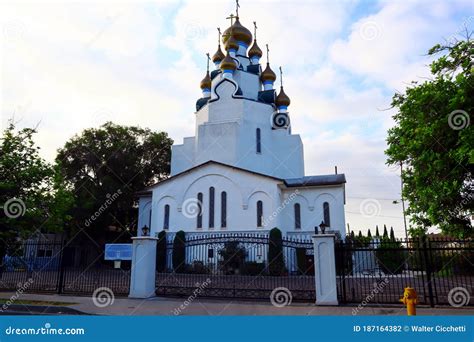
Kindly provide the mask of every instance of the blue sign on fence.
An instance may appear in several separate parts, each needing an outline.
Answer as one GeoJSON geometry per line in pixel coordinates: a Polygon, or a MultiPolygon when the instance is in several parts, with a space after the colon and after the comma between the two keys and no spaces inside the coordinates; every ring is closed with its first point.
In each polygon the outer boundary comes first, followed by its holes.
{"type": "Polygon", "coordinates": [[[105,254],[104,259],[107,260],[132,260],[132,244],[106,244],[105,247],[105,254]]]}

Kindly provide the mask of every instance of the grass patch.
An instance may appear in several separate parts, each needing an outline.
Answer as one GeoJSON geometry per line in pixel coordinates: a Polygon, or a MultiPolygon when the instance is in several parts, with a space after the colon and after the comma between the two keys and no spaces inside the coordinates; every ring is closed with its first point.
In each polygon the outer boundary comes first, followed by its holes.
{"type": "Polygon", "coordinates": [[[66,306],[78,304],[79,303],[67,302],[48,301],[34,300],[22,300],[20,299],[12,301],[10,299],[4,298],[0,298],[0,305],[4,304],[8,304],[9,300],[11,305],[29,305],[50,306],[66,306]]]}

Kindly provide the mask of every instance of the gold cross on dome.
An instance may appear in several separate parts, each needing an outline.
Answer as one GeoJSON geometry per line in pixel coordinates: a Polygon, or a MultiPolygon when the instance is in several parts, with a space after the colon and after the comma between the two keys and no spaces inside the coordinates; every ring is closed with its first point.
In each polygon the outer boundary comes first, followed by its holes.
{"type": "Polygon", "coordinates": [[[233,25],[233,19],[238,18],[232,13],[225,19],[230,19],[231,21],[231,25],[233,25]]]}

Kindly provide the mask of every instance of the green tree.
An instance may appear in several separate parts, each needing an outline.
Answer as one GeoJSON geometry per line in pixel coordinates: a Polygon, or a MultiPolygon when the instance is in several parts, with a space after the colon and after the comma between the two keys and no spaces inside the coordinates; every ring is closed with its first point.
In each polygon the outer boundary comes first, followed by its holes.
{"type": "Polygon", "coordinates": [[[167,252],[167,244],[166,231],[162,230],[158,235],[157,247],[156,256],[156,270],[159,272],[163,272],[166,270],[167,252]]]}
{"type": "Polygon", "coordinates": [[[245,269],[244,265],[247,254],[245,247],[241,245],[238,241],[229,241],[224,244],[224,248],[220,249],[218,253],[222,259],[221,263],[221,267],[225,274],[235,274],[241,270],[245,269]]]}
{"type": "Polygon", "coordinates": [[[284,262],[283,247],[282,234],[280,230],[276,228],[271,229],[269,233],[269,238],[268,261],[269,265],[268,267],[270,275],[277,276],[282,275],[286,272],[285,261],[284,262]]]}
{"type": "Polygon", "coordinates": [[[173,141],[163,132],[154,132],[150,130],[132,126],[121,126],[108,122],[100,127],[87,129],[67,142],[63,148],[59,150],[56,160],[64,175],[65,179],[74,191],[76,206],[73,212],[74,219],[77,227],[86,230],[89,235],[96,239],[101,238],[107,239],[111,232],[116,232],[114,238],[121,235],[128,237],[124,232],[128,231],[132,233],[137,229],[136,224],[137,210],[135,204],[136,192],[141,190],[157,181],[164,179],[169,175],[171,147],[173,141]]]}
{"type": "Polygon", "coordinates": [[[4,253],[6,245],[17,239],[25,239],[36,233],[61,232],[71,219],[68,214],[73,202],[72,195],[65,186],[60,170],[54,167],[41,158],[39,154],[39,147],[35,145],[33,137],[37,129],[27,128],[16,130],[14,123],[10,122],[8,126],[4,131],[1,139],[0,152],[0,203],[3,209],[0,218],[0,259],[4,253]]]}
{"type": "Polygon", "coordinates": [[[390,232],[390,240],[395,241],[395,237],[393,227],[391,227],[390,232]]]}
{"type": "Polygon", "coordinates": [[[186,268],[186,244],[185,246],[186,239],[185,232],[181,230],[176,233],[173,242],[173,247],[172,256],[173,268],[176,273],[183,273],[186,268]]]}
{"type": "Polygon", "coordinates": [[[407,210],[412,225],[411,234],[421,235],[431,226],[440,227],[445,234],[461,237],[472,236],[473,231],[469,218],[473,211],[474,187],[473,177],[474,163],[474,125],[471,121],[474,110],[474,43],[468,35],[467,39],[443,46],[438,44],[429,51],[429,56],[440,55],[431,65],[432,78],[421,83],[413,82],[404,93],[394,94],[392,104],[398,111],[394,118],[396,125],[388,131],[387,163],[391,165],[402,165],[403,195],[409,204],[407,210]]]}

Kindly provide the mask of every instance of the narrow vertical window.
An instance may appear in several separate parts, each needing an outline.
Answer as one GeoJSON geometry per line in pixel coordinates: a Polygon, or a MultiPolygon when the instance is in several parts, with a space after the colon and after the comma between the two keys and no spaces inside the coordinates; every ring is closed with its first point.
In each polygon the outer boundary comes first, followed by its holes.
{"type": "Polygon", "coordinates": [[[329,204],[328,202],[324,202],[323,205],[324,218],[324,222],[329,228],[330,224],[330,211],[329,204]]]}
{"type": "Polygon", "coordinates": [[[295,229],[301,229],[301,215],[300,204],[298,203],[297,202],[294,206],[294,215],[295,225],[295,229]]]}
{"type": "Polygon", "coordinates": [[[148,226],[151,230],[152,215],[152,209],[150,209],[149,215],[149,219],[148,226]]]}
{"type": "Polygon", "coordinates": [[[263,203],[262,201],[258,201],[257,204],[257,227],[262,227],[263,223],[263,203]]]}
{"type": "Polygon", "coordinates": [[[214,228],[214,211],[215,195],[215,191],[214,187],[210,187],[209,192],[209,228],[214,228]]]}
{"type": "Polygon", "coordinates": [[[257,128],[256,131],[256,151],[257,153],[261,153],[261,132],[260,128],[257,128]]]}
{"type": "Polygon", "coordinates": [[[227,194],[224,190],[221,194],[221,227],[223,228],[227,227],[227,194]]]}
{"type": "Polygon", "coordinates": [[[169,229],[169,225],[170,211],[170,207],[167,203],[164,207],[164,216],[163,229],[165,229],[165,230],[169,229]]]}
{"type": "Polygon", "coordinates": [[[197,198],[198,204],[197,202],[198,207],[197,220],[197,226],[195,226],[199,229],[202,228],[202,209],[203,195],[202,193],[198,193],[197,198]]]}

